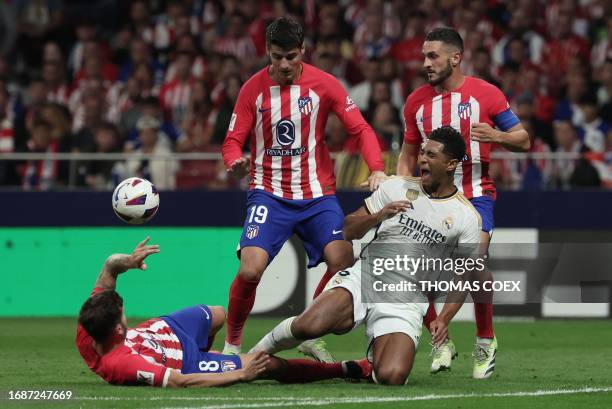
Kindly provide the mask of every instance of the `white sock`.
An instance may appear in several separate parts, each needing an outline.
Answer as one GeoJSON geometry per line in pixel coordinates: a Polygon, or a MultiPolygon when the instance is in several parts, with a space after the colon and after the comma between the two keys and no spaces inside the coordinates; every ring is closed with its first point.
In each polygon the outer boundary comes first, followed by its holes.
{"type": "Polygon", "coordinates": [[[489,345],[493,340],[493,338],[486,338],[476,337],[476,342],[479,344],[484,344],[489,345]]]}
{"type": "Polygon", "coordinates": [[[240,354],[241,350],[241,345],[237,345],[231,344],[226,341],[225,342],[223,352],[225,354],[240,354]]]}
{"type": "Polygon", "coordinates": [[[296,317],[290,317],[280,323],[271,331],[262,338],[248,353],[251,353],[259,351],[263,351],[269,354],[273,354],[284,350],[291,349],[299,345],[302,341],[294,337],[291,331],[291,324],[296,317]]]}

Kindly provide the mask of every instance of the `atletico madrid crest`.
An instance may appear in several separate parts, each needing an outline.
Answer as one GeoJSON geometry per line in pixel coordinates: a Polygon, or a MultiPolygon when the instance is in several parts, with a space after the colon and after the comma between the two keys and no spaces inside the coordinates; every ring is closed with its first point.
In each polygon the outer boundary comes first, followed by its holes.
{"type": "Polygon", "coordinates": [[[299,111],[304,115],[309,115],[313,108],[313,105],[312,98],[308,96],[303,96],[298,99],[298,103],[299,111]]]}
{"type": "Polygon", "coordinates": [[[458,104],[458,114],[460,118],[465,120],[466,119],[470,118],[472,112],[471,111],[471,103],[469,102],[464,102],[466,103],[462,103],[458,104]]]}
{"type": "Polygon", "coordinates": [[[252,239],[256,237],[258,234],[259,230],[259,226],[257,225],[248,225],[247,228],[246,232],[246,236],[248,239],[252,239]]]}

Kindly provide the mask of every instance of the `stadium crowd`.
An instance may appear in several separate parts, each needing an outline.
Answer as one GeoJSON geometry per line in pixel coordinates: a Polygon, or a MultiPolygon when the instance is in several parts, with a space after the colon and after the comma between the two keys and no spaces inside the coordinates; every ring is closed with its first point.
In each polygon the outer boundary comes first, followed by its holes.
{"type": "MultiPolygon", "coordinates": [[[[123,177],[139,176],[151,179],[160,189],[237,186],[239,182],[227,177],[222,161],[176,160],[172,153],[200,152],[219,153],[240,87],[247,78],[268,63],[264,37],[265,24],[279,16],[289,15],[302,22],[306,31],[306,61],[334,75],[341,81],[378,136],[390,172],[394,174],[394,160],[404,138],[401,112],[406,96],[426,81],[421,73],[423,37],[430,28],[446,25],[455,27],[463,37],[466,49],[462,64],[464,72],[499,85],[532,137],[532,152],[582,153],[579,160],[570,155],[551,160],[529,158],[520,160],[498,159],[491,162],[491,173],[499,187],[533,189],[612,185],[612,3],[604,0],[426,0],[420,1],[384,0],[275,0],[154,0],[71,2],[56,0],[17,0],[0,2],[0,154],[35,152],[129,153],[132,159],[111,161],[79,161],[76,167],[76,185],[107,190],[123,177]]],[[[68,185],[69,162],[49,160],[0,161],[0,184],[34,190],[56,189],[68,185]]],[[[339,186],[353,186],[364,165],[350,156],[360,151],[357,142],[347,137],[339,121],[332,116],[327,126],[329,150],[339,153],[339,186]]]]}

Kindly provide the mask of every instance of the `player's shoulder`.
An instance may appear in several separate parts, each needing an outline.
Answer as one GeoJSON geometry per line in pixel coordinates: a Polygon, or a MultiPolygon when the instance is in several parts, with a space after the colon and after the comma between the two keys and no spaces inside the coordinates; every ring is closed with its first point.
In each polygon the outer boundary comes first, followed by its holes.
{"type": "Polygon", "coordinates": [[[480,214],[473,205],[470,200],[465,197],[461,192],[457,192],[453,198],[457,200],[453,201],[464,214],[467,220],[471,220],[476,221],[478,225],[482,225],[481,217],[480,214]]]}
{"type": "Polygon", "coordinates": [[[469,87],[473,90],[479,90],[484,91],[486,96],[491,94],[486,94],[492,92],[495,94],[499,94],[503,92],[495,85],[490,83],[483,79],[475,77],[470,76],[466,76],[466,80],[469,81],[469,87]]]}
{"type": "Polygon", "coordinates": [[[399,188],[407,189],[412,188],[416,189],[420,189],[420,184],[421,180],[419,177],[407,176],[392,175],[386,179],[380,184],[379,188],[386,190],[395,190],[399,188]]]}
{"type": "Polygon", "coordinates": [[[429,84],[425,83],[410,93],[407,98],[407,101],[416,101],[420,99],[432,97],[435,93],[435,89],[429,84]]]}
{"type": "Polygon", "coordinates": [[[248,91],[253,92],[262,88],[264,85],[268,77],[268,71],[269,67],[266,66],[254,74],[249,78],[246,81],[243,85],[242,88],[243,91],[248,91]]]}
{"type": "Polygon", "coordinates": [[[336,77],[331,74],[320,69],[310,64],[306,63],[302,63],[303,69],[302,75],[305,80],[315,80],[322,83],[326,86],[338,87],[338,86],[342,87],[341,83],[336,77]]]}

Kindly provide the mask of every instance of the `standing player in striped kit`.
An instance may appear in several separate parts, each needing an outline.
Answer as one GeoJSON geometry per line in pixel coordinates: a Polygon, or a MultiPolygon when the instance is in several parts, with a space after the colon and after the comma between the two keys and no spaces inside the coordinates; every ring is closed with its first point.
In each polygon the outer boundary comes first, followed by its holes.
{"type": "MultiPolygon", "coordinates": [[[[247,197],[247,214],[240,242],[240,267],[230,289],[228,313],[228,328],[224,353],[239,353],[243,326],[254,304],[257,286],[265,270],[289,237],[295,233],[303,240],[311,268],[324,260],[329,268],[315,292],[315,297],[321,292],[325,284],[336,272],[353,264],[353,251],[351,243],[344,240],[342,231],[344,216],[335,196],[335,178],[329,152],[325,144],[325,127],[329,113],[334,111],[352,137],[360,138],[362,154],[371,172],[369,180],[370,189],[374,190],[385,177],[381,152],[374,132],[361,115],[359,109],[334,77],[302,61],[304,50],[303,28],[295,21],[281,16],[266,28],[266,48],[272,64],[251,77],[241,89],[230,123],[222,151],[225,164],[229,172],[239,177],[245,175],[250,166],[250,190],[247,197]],[[243,157],[241,149],[250,137],[251,157],[243,157]]],[[[327,361],[332,359],[321,340],[302,345],[301,350],[317,359],[327,361]]]]}
{"type": "MultiPolygon", "coordinates": [[[[495,187],[488,173],[491,143],[497,143],[511,151],[523,152],[530,149],[529,136],[517,117],[512,111],[503,93],[496,87],[480,79],[463,75],[460,68],[463,51],[463,41],[458,32],[450,28],[442,27],[433,30],[427,34],[423,45],[424,65],[428,82],[409,95],[404,108],[405,128],[404,142],[398,163],[397,174],[407,176],[413,174],[420,145],[433,129],[449,125],[463,134],[467,147],[466,156],[455,173],[455,184],[481,215],[482,223],[481,241],[483,253],[487,251],[494,225],[493,208],[496,192],[495,187]]],[[[492,294],[473,294],[477,329],[474,355],[473,378],[488,378],[494,371],[497,342],[493,329],[492,294]]],[[[436,372],[450,368],[451,360],[456,355],[454,343],[450,339],[439,348],[435,348],[431,371],[436,372]]],[[[431,303],[425,318],[426,328],[436,317],[435,307],[431,303]]],[[[488,276],[481,279],[490,279],[490,272],[486,271],[488,276]]]]}

